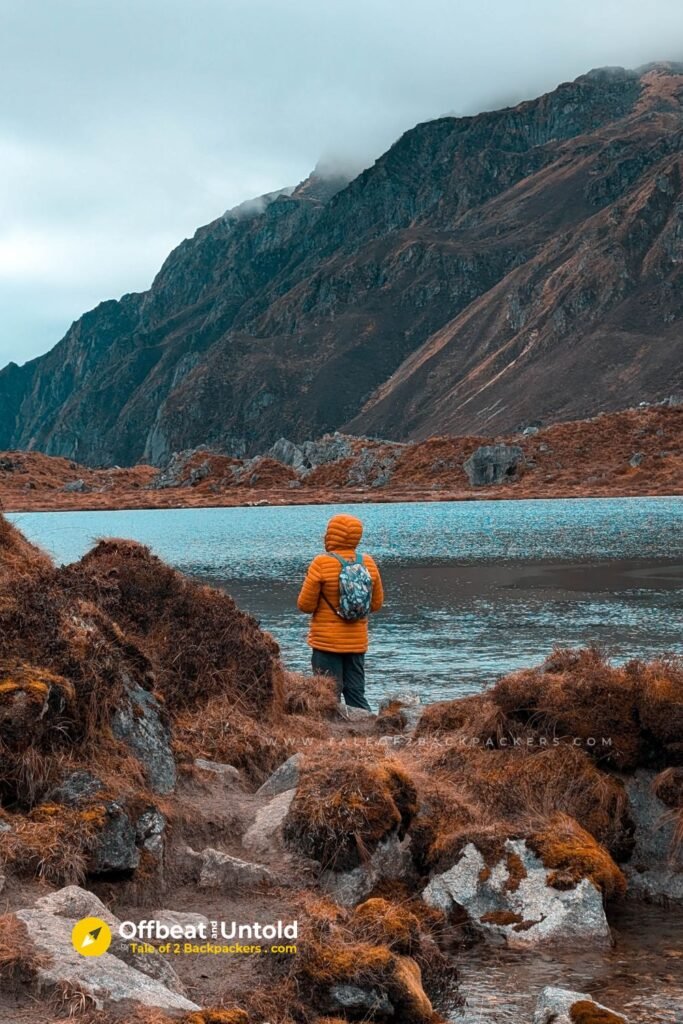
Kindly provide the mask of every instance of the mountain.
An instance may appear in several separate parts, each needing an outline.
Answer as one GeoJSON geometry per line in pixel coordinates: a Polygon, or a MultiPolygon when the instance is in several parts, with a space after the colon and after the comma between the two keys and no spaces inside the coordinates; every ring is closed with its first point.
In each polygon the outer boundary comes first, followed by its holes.
{"type": "Polygon", "coordinates": [[[335,429],[405,440],[442,432],[502,434],[529,422],[578,418],[662,397],[683,387],[683,201],[681,196],[683,65],[655,64],[633,71],[617,68],[599,69],[513,108],[463,118],[447,117],[415,126],[354,180],[320,171],[298,186],[241,205],[200,230],[171,253],[148,291],[103,303],[80,318],[51,352],[21,367],[11,364],[0,372],[0,449],[34,449],[95,465],[165,462],[170,453],[204,443],[237,456],[262,451],[282,434],[297,441],[335,429]]]}

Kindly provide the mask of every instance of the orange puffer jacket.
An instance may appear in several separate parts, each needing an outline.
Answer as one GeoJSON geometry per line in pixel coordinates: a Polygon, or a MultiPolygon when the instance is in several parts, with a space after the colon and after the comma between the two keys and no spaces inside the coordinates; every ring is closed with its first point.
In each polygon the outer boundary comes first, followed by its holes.
{"type": "MultiPolygon", "coordinates": [[[[298,608],[303,612],[312,615],[308,641],[311,648],[334,653],[364,653],[368,646],[368,619],[349,622],[341,619],[334,610],[339,604],[339,577],[342,567],[339,561],[330,554],[317,555],[310,565],[298,599],[298,608]]],[[[356,559],[356,549],[362,536],[363,528],[361,520],[349,515],[336,515],[329,521],[325,537],[325,552],[333,552],[348,560],[356,559]]],[[[363,561],[371,576],[373,583],[371,611],[376,612],[382,607],[384,596],[380,573],[372,557],[363,552],[363,561]]]]}

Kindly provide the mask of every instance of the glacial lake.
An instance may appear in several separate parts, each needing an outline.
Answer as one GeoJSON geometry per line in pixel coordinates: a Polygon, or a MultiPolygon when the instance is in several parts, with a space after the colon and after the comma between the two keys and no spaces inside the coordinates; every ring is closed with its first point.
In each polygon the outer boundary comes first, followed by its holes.
{"type": "Polygon", "coordinates": [[[555,646],[595,644],[616,660],[683,652],[683,497],[654,498],[496,501],[39,513],[19,513],[8,516],[25,534],[63,563],[78,559],[99,537],[132,537],[184,572],[226,589],[279,640],[286,664],[295,670],[309,667],[305,617],[296,611],[295,600],[308,562],[321,548],[325,525],[330,515],[343,511],[358,515],[366,525],[361,549],[373,553],[381,567],[387,594],[386,608],[373,620],[371,649],[367,664],[370,703],[387,693],[410,688],[427,700],[442,699],[478,690],[504,672],[541,661],[555,646]]]}

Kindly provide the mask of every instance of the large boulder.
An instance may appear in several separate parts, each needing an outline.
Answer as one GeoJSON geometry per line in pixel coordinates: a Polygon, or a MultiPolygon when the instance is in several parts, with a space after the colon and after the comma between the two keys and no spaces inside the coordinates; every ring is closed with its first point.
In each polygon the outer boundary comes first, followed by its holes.
{"type": "Polygon", "coordinates": [[[518,468],[524,462],[524,454],[522,448],[516,445],[496,444],[479,447],[465,462],[463,467],[472,486],[483,486],[503,483],[514,478],[518,468]]]}
{"type": "Polygon", "coordinates": [[[424,902],[448,914],[459,906],[466,911],[473,925],[487,937],[517,947],[527,947],[545,943],[582,944],[587,942],[605,944],[610,943],[610,932],[603,906],[602,894],[590,879],[583,878],[562,888],[556,888],[551,884],[554,874],[528,846],[525,841],[508,839],[505,843],[505,856],[492,867],[487,864],[482,854],[472,842],[468,844],[455,864],[448,870],[433,877],[423,892],[424,902]]]}
{"type": "Polygon", "coordinates": [[[45,988],[66,984],[82,986],[100,1007],[107,1001],[129,1000],[164,1009],[197,1009],[186,997],[182,983],[170,963],[158,954],[136,954],[131,949],[131,944],[118,935],[120,921],[94,894],[77,886],[68,886],[37,900],[33,908],[17,911],[16,916],[26,927],[30,940],[38,950],[49,955],[49,963],[38,971],[38,986],[45,988]],[[71,935],[75,922],[85,917],[97,917],[111,928],[112,940],[108,952],[99,957],[84,958],[73,949],[71,935]]]}
{"type": "Polygon", "coordinates": [[[133,952],[130,942],[123,939],[118,933],[120,921],[95,894],[78,886],[73,885],[65,887],[37,900],[34,909],[74,922],[87,917],[96,917],[105,922],[111,929],[112,937],[109,953],[146,975],[153,978],[178,994],[186,995],[183,984],[170,963],[160,956],[133,952]]]}
{"type": "Polygon", "coordinates": [[[628,883],[627,895],[652,902],[672,903],[683,905],[683,847],[675,842],[676,822],[670,808],[659,799],[655,792],[655,772],[640,769],[626,783],[631,818],[634,824],[634,848],[628,865],[624,868],[628,883]]]}
{"type": "Polygon", "coordinates": [[[623,1016],[594,1001],[590,995],[553,987],[547,987],[542,990],[537,1002],[532,1024],[576,1024],[584,1021],[588,1024],[628,1024],[627,1019],[623,1016]]]}

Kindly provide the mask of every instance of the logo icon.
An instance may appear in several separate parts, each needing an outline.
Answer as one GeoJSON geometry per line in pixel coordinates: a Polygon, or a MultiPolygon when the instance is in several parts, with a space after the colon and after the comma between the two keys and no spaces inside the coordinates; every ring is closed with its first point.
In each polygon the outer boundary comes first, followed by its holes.
{"type": "Polygon", "coordinates": [[[90,957],[97,957],[103,955],[108,949],[111,943],[112,937],[110,928],[103,920],[93,917],[81,919],[76,923],[72,931],[72,943],[76,952],[83,956],[90,957]]]}

